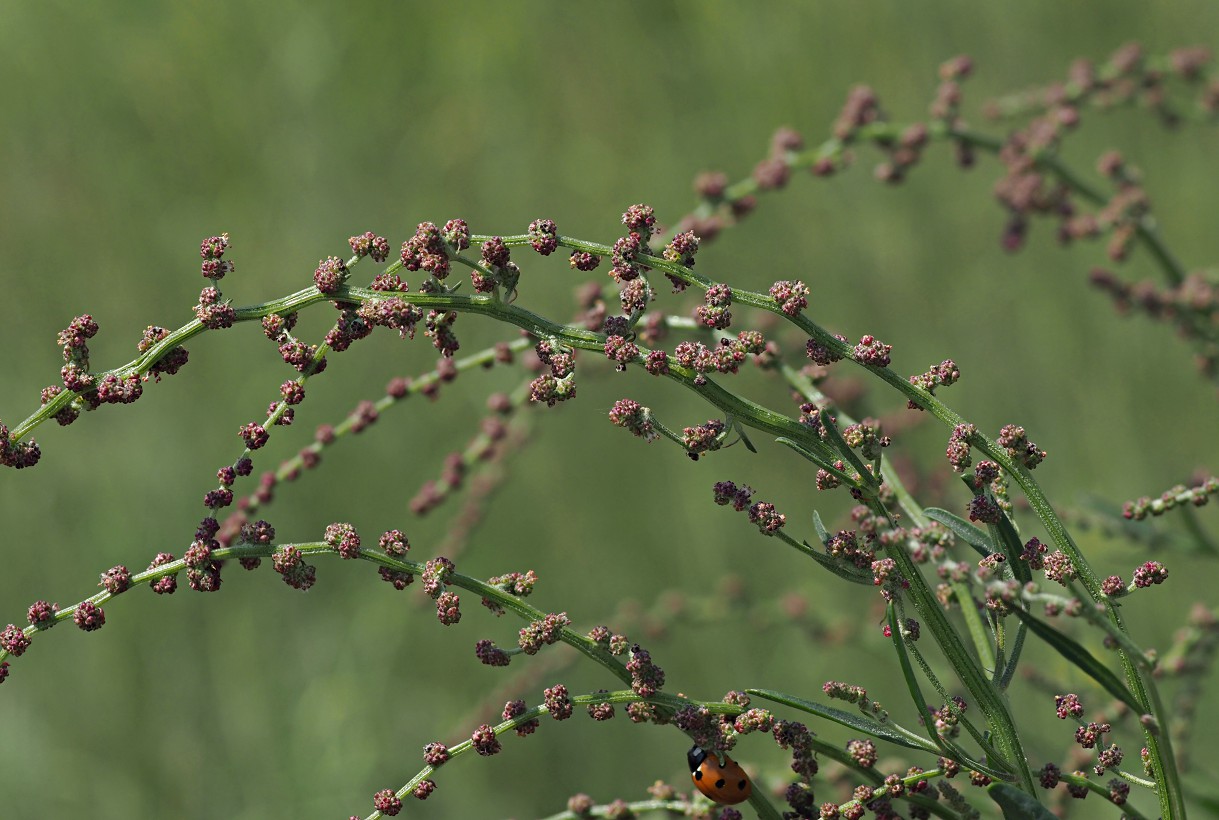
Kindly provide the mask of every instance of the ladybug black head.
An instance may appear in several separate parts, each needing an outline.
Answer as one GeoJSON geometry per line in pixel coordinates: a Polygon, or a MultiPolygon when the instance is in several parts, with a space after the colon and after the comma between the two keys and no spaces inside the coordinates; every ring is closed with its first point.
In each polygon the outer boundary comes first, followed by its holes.
{"type": "Polygon", "coordinates": [[[699,746],[696,744],[690,748],[687,755],[689,767],[691,772],[697,771],[707,757],[707,753],[699,746]]]}

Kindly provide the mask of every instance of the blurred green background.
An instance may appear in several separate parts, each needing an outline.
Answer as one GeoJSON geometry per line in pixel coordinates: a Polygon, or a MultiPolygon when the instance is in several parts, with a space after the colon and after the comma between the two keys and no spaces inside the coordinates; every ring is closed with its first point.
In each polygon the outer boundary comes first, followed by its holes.
{"type": "MultiPolygon", "coordinates": [[[[62,364],[54,334],[84,311],[102,326],[91,346],[95,368],[127,362],[146,324],[184,325],[200,288],[198,241],[228,230],[237,269],[222,285],[239,306],[304,288],[319,257],[347,254],[346,237],[371,228],[398,245],[419,221],[463,216],[477,233],[520,233],[534,217],[554,217],[562,233],[610,243],[625,205],[647,201],[670,223],[693,207],[690,180],[705,169],[746,177],[780,124],[822,141],[852,84],[873,84],[893,120],[924,118],[940,62],[960,52],[976,57],[964,110],[976,125],[986,97],[1059,78],[1076,55],[1100,59],[1131,38],[1157,53],[1219,30],[1219,6],[1208,2],[1034,2],[1016,4],[936,3],[250,3],[0,3],[0,277],[0,418],[11,425],[30,414],[62,364]]],[[[396,594],[365,566],[319,561],[319,582],[306,596],[286,588],[268,568],[249,575],[230,566],[221,594],[156,597],[141,589],[109,605],[106,629],[88,636],[65,624],[15,661],[0,698],[0,817],[335,817],[370,811],[370,794],[414,775],[426,741],[458,742],[503,707],[502,686],[522,675],[530,704],[556,680],[578,693],[616,684],[587,664],[551,670],[571,655],[563,646],[500,671],[476,664],[471,646],[485,636],[511,646],[519,623],[494,620],[468,595],[461,624],[443,629],[416,588],[396,594]]],[[[1037,475],[1058,505],[1152,494],[1218,461],[1216,394],[1196,378],[1187,347],[1163,326],[1118,318],[1085,278],[1105,258],[1096,244],[1060,249],[1043,223],[1019,256],[1002,253],[993,158],[962,174],[939,145],[902,188],[875,184],[868,149],[851,172],[824,182],[803,175],[699,255],[698,270],[738,286],[763,289],[778,278],[801,278],[813,287],[812,318],[854,339],[868,331],[895,345],[894,368],[908,374],[951,356],[966,375],[944,398],[985,431],[1015,420],[1052,456],[1037,475]]],[[[807,465],[766,440],[692,463],[670,445],[645,446],[604,421],[610,403],[627,394],[648,402],[676,427],[703,421],[712,411],[673,385],[585,361],[578,401],[529,414],[531,444],[506,464],[506,481],[457,567],[477,577],[532,568],[541,576],[535,605],[568,612],[581,629],[605,622],[642,638],[669,676],[669,689],[707,698],[750,685],[817,697],[825,679],[857,682],[910,723],[870,596],[845,588],[709,500],[714,480],[746,481],[788,514],[790,533],[812,539],[811,511],[841,526],[846,498],[815,494],[807,465]],[[644,631],[640,615],[675,605],[673,590],[727,618],[644,631]],[[782,624],[779,606],[794,592],[823,631],[782,624]],[[728,574],[739,578],[738,598],[722,594],[728,574]]],[[[5,523],[0,622],[20,621],[33,599],[77,602],[114,563],[142,570],[155,551],[184,552],[217,468],[238,454],[237,427],[260,415],[288,373],[254,325],[194,340],[189,366],[130,406],[36,431],[45,455],[36,470],[0,472],[0,517],[5,523]]],[[[459,504],[417,520],[406,502],[476,430],[486,393],[516,385],[519,371],[463,375],[434,405],[414,399],[326,454],[324,469],[282,489],[268,516],[282,540],[315,540],[330,520],[352,521],[367,538],[399,525],[421,559],[433,556],[459,504]]],[[[495,758],[463,759],[439,774],[437,794],[407,813],[430,818],[547,816],[575,792],[637,800],[657,777],[685,784],[684,738],[672,730],[632,726],[622,715],[612,723],[548,723],[495,758]]],[[[1169,137],[1150,116],[1132,111],[1087,116],[1065,152],[1088,176],[1099,152],[1117,146],[1141,169],[1167,240],[1190,268],[1213,264],[1214,130],[1192,126],[1169,137]]],[[[432,347],[375,337],[332,359],[291,428],[277,431],[258,468],[272,467],[393,377],[431,369],[432,347]]],[[[1213,560],[1165,552],[1170,582],[1126,606],[1136,641],[1165,648],[1194,600],[1213,601],[1213,560]]],[[[522,306],[566,318],[577,278],[562,261],[521,254],[522,306]]],[[[1019,683],[1012,695],[1033,728],[1033,760],[1059,759],[1070,738],[1040,691],[1019,683]]],[[[901,437],[893,451],[944,478],[944,430],[929,426],[901,437]]],[[[763,738],[747,738],[737,750],[764,786],[783,782],[783,753],[763,738]]],[[[1145,555],[1129,546],[1084,537],[1098,572],[1126,575],[1145,555]]],[[[514,332],[466,316],[455,327],[466,353],[514,332]]],[[[1036,648],[1028,658],[1071,690],[1087,684],[1036,648]]],[[[782,387],[754,380],[738,383],[775,408],[788,408],[782,387]]],[[[332,317],[321,308],[302,318],[303,337],[316,340],[332,317]]],[[[1154,277],[1147,255],[1138,251],[1122,275],[1154,277]]],[[[878,391],[868,408],[879,415],[905,403],[878,391]]],[[[1215,773],[1215,754],[1199,749],[1194,773],[1215,773]]],[[[1213,691],[1200,706],[1201,726],[1217,716],[1213,691]]]]}

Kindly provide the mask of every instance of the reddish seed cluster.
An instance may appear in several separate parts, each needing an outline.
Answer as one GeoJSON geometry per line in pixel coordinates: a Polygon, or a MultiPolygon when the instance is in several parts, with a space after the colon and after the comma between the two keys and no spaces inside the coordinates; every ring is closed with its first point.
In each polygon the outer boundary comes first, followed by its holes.
{"type": "Polygon", "coordinates": [[[476,291],[486,293],[493,292],[498,286],[510,294],[514,293],[520,276],[520,269],[510,258],[510,249],[500,236],[495,236],[483,243],[481,253],[485,271],[475,270],[470,274],[476,291]]]}
{"type": "Polygon", "coordinates": [[[434,767],[438,767],[447,761],[450,756],[449,750],[445,744],[438,742],[433,742],[427,744],[424,748],[423,758],[427,764],[434,767]]]}
{"type": "Polygon", "coordinates": [[[379,546],[389,557],[402,557],[409,551],[410,547],[409,541],[400,530],[394,529],[384,532],[379,539],[379,546]]]}
{"type": "Polygon", "coordinates": [[[683,428],[682,443],[692,460],[697,460],[700,455],[720,449],[723,443],[722,436],[726,429],[724,422],[717,419],[709,419],[705,424],[683,428]]]}
{"type": "Polygon", "coordinates": [[[87,370],[89,365],[89,351],[86,341],[97,334],[99,327],[90,314],[84,314],[73,319],[65,329],[60,331],[57,336],[57,343],[62,349],[63,356],[66,363],[78,365],[82,368],[87,370]]]}
{"type": "Polygon", "coordinates": [[[318,290],[326,294],[332,294],[338,291],[347,279],[348,272],[344,261],[337,257],[331,256],[319,262],[314,274],[314,281],[318,290]]]}
{"type": "Polygon", "coordinates": [[[733,729],[740,734],[747,734],[759,731],[768,732],[772,730],[775,720],[774,715],[765,709],[756,708],[750,709],[735,717],[733,721],[733,729]]]}
{"type": "Polygon", "coordinates": [[[455,564],[449,559],[442,556],[427,561],[421,575],[424,592],[433,599],[438,599],[449,578],[455,570],[455,564]]]}
{"type": "Polygon", "coordinates": [[[543,619],[531,622],[528,626],[520,628],[518,642],[520,647],[527,655],[534,655],[545,645],[552,645],[560,640],[563,628],[570,626],[571,621],[566,612],[548,614],[543,619]]]}
{"type": "Polygon", "coordinates": [[[357,236],[349,237],[349,245],[355,255],[359,258],[368,256],[378,263],[386,261],[390,252],[390,247],[387,239],[369,231],[357,236]]]}
{"type": "Polygon", "coordinates": [[[954,472],[962,473],[970,466],[972,459],[970,448],[969,439],[976,434],[976,427],[972,424],[956,424],[950,436],[946,455],[954,472]]]}
{"type": "Polygon", "coordinates": [[[665,674],[663,669],[653,663],[649,652],[636,644],[631,649],[631,657],[626,665],[626,669],[632,676],[631,686],[633,691],[641,697],[653,697],[665,684],[665,674]]]}
{"type": "MultiPolygon", "coordinates": [[[[686,230],[676,234],[663,251],[663,256],[666,260],[680,265],[686,268],[693,268],[695,264],[695,257],[699,249],[700,240],[693,230],[686,230]]],[[[670,280],[684,288],[685,283],[675,279],[669,274],[670,280]]]]}
{"type": "Polygon", "coordinates": [[[854,739],[847,742],[846,747],[846,752],[858,766],[865,768],[875,767],[878,757],[876,746],[872,741],[865,739],[854,739]]]}
{"type": "MultiPolygon", "coordinates": [[[[942,386],[946,387],[955,384],[961,376],[959,369],[953,360],[947,359],[938,364],[931,367],[926,371],[909,377],[909,381],[912,385],[921,388],[934,395],[937,388],[942,386]]],[[[908,401],[908,409],[923,409],[915,401],[908,401]]]]}
{"type": "Polygon", "coordinates": [[[792,770],[806,780],[810,780],[818,772],[818,765],[813,755],[812,738],[813,734],[803,723],[781,720],[774,723],[772,734],[777,744],[783,749],[792,751],[792,770]]]}
{"type": "Polygon", "coordinates": [[[477,642],[475,648],[475,655],[482,664],[495,667],[508,666],[512,657],[503,650],[497,647],[494,642],[488,639],[482,639],[477,642]]]}
{"type": "Polygon", "coordinates": [[[794,281],[782,280],[774,283],[769,290],[769,294],[780,307],[784,314],[794,317],[800,313],[808,304],[807,297],[810,291],[808,287],[801,281],[794,281]]]}
{"type": "Polygon", "coordinates": [[[649,302],[655,296],[646,280],[639,278],[625,283],[621,286],[619,294],[620,304],[623,314],[632,317],[637,317],[645,311],[649,302]]]}
{"type": "Polygon", "coordinates": [[[558,248],[558,240],[557,227],[554,221],[549,219],[537,219],[530,223],[528,230],[531,245],[535,251],[544,256],[548,256],[558,248]]]}
{"type": "Polygon", "coordinates": [[[1083,714],[1083,706],[1077,694],[1073,693],[1055,696],[1055,708],[1058,719],[1076,718],[1083,714]]]}
{"type": "Polygon", "coordinates": [[[59,610],[58,605],[42,600],[38,600],[27,609],[27,621],[32,625],[42,629],[47,629],[54,625],[56,615],[59,610]]]}
{"type": "Polygon", "coordinates": [[[611,257],[612,266],[608,274],[618,283],[628,282],[635,279],[649,268],[636,262],[638,256],[646,251],[646,246],[643,239],[638,233],[633,232],[616,240],[612,248],[611,257]]]}
{"type": "Polygon", "coordinates": [[[1063,551],[1059,550],[1045,556],[1044,561],[1045,574],[1048,580],[1054,581],[1066,587],[1070,581],[1077,577],[1077,573],[1071,559],[1063,551]]]}
{"type": "Polygon", "coordinates": [[[316,571],[315,567],[304,562],[302,553],[298,548],[291,546],[280,546],[272,555],[272,564],[275,571],[280,574],[286,584],[296,589],[303,591],[308,590],[314,583],[316,579],[316,571]]]}
{"type": "Polygon", "coordinates": [[[1103,740],[1104,735],[1109,733],[1112,729],[1111,725],[1107,723],[1090,722],[1085,726],[1081,726],[1076,729],[1075,736],[1075,740],[1082,748],[1089,749],[1094,748],[1097,744],[1103,740]]]}
{"type": "MultiPolygon", "coordinates": [[[[177,585],[177,581],[176,574],[171,574],[154,581],[150,586],[153,592],[159,595],[168,594],[172,594],[176,591],[177,585]]],[[[161,566],[171,563],[175,560],[172,554],[162,552],[157,554],[149,565],[148,570],[153,570],[161,566]]]]}
{"type": "MultiPolygon", "coordinates": [[[[162,375],[174,375],[188,362],[188,351],[179,345],[164,352],[149,371],[149,376],[159,382],[162,375]]],[[[170,335],[170,331],[165,328],[153,325],[146,328],[137,344],[137,350],[142,354],[146,352],[154,345],[170,335]]]]}
{"type": "Polygon", "coordinates": [[[482,756],[491,756],[500,752],[502,748],[491,726],[487,724],[481,724],[472,734],[471,739],[473,747],[478,754],[482,756]]]}
{"type": "Polygon", "coordinates": [[[93,396],[86,397],[86,401],[92,404],[131,404],[142,396],[143,385],[138,373],[132,373],[127,376],[121,378],[114,374],[107,374],[97,381],[96,392],[93,396]]]}
{"type": "Polygon", "coordinates": [[[424,317],[424,311],[414,304],[397,296],[381,300],[371,300],[362,304],[355,313],[367,324],[384,327],[398,331],[401,339],[413,339],[416,332],[416,326],[424,317]]]}
{"type": "Polygon", "coordinates": [[[867,690],[862,687],[836,681],[828,681],[823,684],[822,690],[829,698],[843,700],[849,703],[863,703],[867,701],[867,690]]]}
{"type": "MultiPolygon", "coordinates": [[[[876,553],[873,549],[861,546],[855,531],[842,530],[830,537],[825,544],[827,555],[852,564],[861,569],[870,569],[876,553]]],[[[870,540],[870,535],[866,537],[870,540]]]]}
{"type": "Polygon", "coordinates": [[[1147,561],[1134,571],[1132,582],[1135,587],[1144,588],[1164,582],[1168,575],[1167,569],[1159,561],[1147,561]]]}
{"type": "Polygon", "coordinates": [[[452,329],[457,317],[457,311],[441,311],[431,310],[425,316],[425,336],[431,338],[433,346],[445,357],[452,357],[460,347],[459,343],[452,329]]]}
{"type": "Polygon", "coordinates": [[[335,352],[344,352],[355,342],[368,336],[372,333],[378,317],[370,315],[371,311],[365,311],[362,304],[359,308],[344,306],[339,310],[339,315],[334,326],[329,330],[324,338],[324,342],[335,352]]]}
{"type": "Polygon", "coordinates": [[[569,259],[569,265],[574,269],[584,272],[590,272],[598,267],[601,261],[601,257],[588,252],[577,251],[573,251],[569,259]]]}
{"type": "Polygon", "coordinates": [[[450,273],[450,264],[445,239],[438,228],[431,222],[421,222],[417,227],[415,234],[402,245],[400,258],[405,269],[411,271],[423,271],[432,275],[438,280],[444,280],[450,273]]]}
{"type": "Polygon", "coordinates": [[[441,236],[449,247],[459,252],[470,248],[470,228],[464,219],[455,218],[447,221],[441,230],[441,236]]]}
{"type": "Polygon", "coordinates": [[[654,209],[650,206],[645,204],[636,204],[628,207],[622,216],[622,224],[626,226],[629,231],[640,234],[646,237],[657,231],[654,209]]]}
{"type": "Polygon", "coordinates": [[[436,598],[437,616],[441,624],[446,626],[455,624],[460,621],[461,617],[459,596],[453,592],[445,590],[436,598]]]}
{"type": "Polygon", "coordinates": [[[232,326],[236,319],[236,312],[229,302],[222,302],[220,293],[215,287],[206,287],[201,291],[195,310],[196,317],[205,328],[214,330],[227,328],[232,326]]]}
{"type": "MultiPolygon", "coordinates": [[[[819,366],[827,366],[842,359],[844,355],[825,344],[815,339],[809,339],[806,343],[806,356],[819,366]]],[[[846,343],[846,337],[835,333],[835,337],[839,342],[846,343]]]]}
{"type": "Polygon", "coordinates": [[[533,570],[529,570],[525,573],[513,572],[498,576],[494,576],[488,579],[488,583],[500,588],[509,594],[523,598],[529,596],[533,591],[538,579],[536,574],[533,570]]]}
{"type": "Polygon", "coordinates": [[[1032,470],[1046,458],[1047,452],[1039,449],[1036,445],[1027,438],[1024,428],[1013,424],[1003,426],[996,442],[1007,450],[1009,456],[1021,464],[1027,469],[1032,470]]]}
{"type": "Polygon", "coordinates": [[[615,363],[615,369],[619,372],[625,372],[629,363],[637,360],[640,356],[640,351],[637,345],[618,335],[610,335],[604,345],[604,352],[607,358],[615,363]]]}
{"type": "Polygon", "coordinates": [[[997,524],[1003,520],[1003,511],[995,499],[988,495],[983,494],[973,497],[970,501],[968,507],[968,515],[970,520],[990,524],[997,524]]]}
{"type": "Polygon", "coordinates": [[[786,516],[778,512],[774,505],[767,502],[758,502],[751,505],[748,509],[748,515],[750,522],[757,526],[764,535],[775,535],[786,523],[786,516]]]}
{"type": "Polygon", "coordinates": [[[105,624],[105,612],[95,604],[87,600],[78,605],[73,615],[73,620],[80,629],[87,632],[98,630],[105,624]]]}
{"type": "Polygon", "coordinates": [[[729,309],[732,302],[732,290],[728,285],[716,284],[708,288],[705,295],[705,303],[697,307],[694,312],[695,319],[702,326],[711,329],[724,329],[731,325],[732,314],[729,309]]]}
{"type": "Polygon", "coordinates": [[[566,687],[561,684],[557,684],[544,690],[544,704],[551,717],[556,720],[564,720],[570,718],[573,712],[573,705],[566,687]]]}
{"type": "Polygon", "coordinates": [[[101,574],[101,579],[99,585],[112,595],[120,594],[130,588],[131,580],[131,574],[124,565],[118,565],[101,574]]]}
{"type": "Polygon", "coordinates": [[[861,336],[860,342],[855,346],[853,353],[855,360],[862,364],[875,367],[887,367],[890,363],[890,354],[893,346],[885,344],[871,335],[861,336]]]}
{"type": "Polygon", "coordinates": [[[397,591],[402,591],[414,581],[414,577],[412,574],[395,570],[389,567],[381,566],[378,570],[379,575],[383,581],[390,583],[397,591]]]}
{"type": "Polygon", "coordinates": [[[737,486],[733,481],[716,482],[713,488],[714,502],[721,506],[731,505],[738,512],[742,512],[747,509],[752,499],[753,489],[747,485],[737,486]]]}
{"type": "Polygon", "coordinates": [[[358,557],[361,544],[361,540],[353,525],[346,523],[336,522],[327,526],[324,535],[323,540],[334,549],[344,559],[350,560],[358,557]]]}
{"type": "Polygon", "coordinates": [[[845,442],[851,449],[859,451],[861,456],[868,461],[873,461],[881,457],[883,448],[890,446],[892,439],[880,433],[880,424],[876,419],[868,418],[860,422],[847,426],[840,431],[845,442]]]}
{"type": "Polygon", "coordinates": [[[388,816],[396,816],[400,811],[402,807],[402,803],[393,790],[387,788],[376,793],[373,800],[374,808],[378,811],[388,816]]]}
{"type": "Polygon", "coordinates": [[[230,243],[229,236],[226,232],[218,236],[213,236],[206,239],[201,243],[200,254],[203,261],[201,265],[201,274],[214,282],[222,278],[228,273],[235,269],[234,263],[222,259],[230,243]]]}
{"type": "MultiPolygon", "coordinates": [[[[506,721],[514,719],[524,714],[528,711],[526,704],[523,700],[514,700],[506,703],[502,713],[502,719],[506,721]]],[[[515,731],[518,736],[523,737],[532,734],[536,729],[540,727],[540,721],[535,718],[522,723],[515,728],[515,731]]]]}
{"type": "MultiPolygon", "coordinates": [[[[587,708],[588,713],[591,718],[597,721],[604,721],[612,719],[615,714],[615,709],[613,703],[607,702],[593,703],[589,704],[587,708]]],[[[601,690],[596,694],[601,695],[608,694],[605,690],[601,690]]]]}
{"type": "Polygon", "coordinates": [[[18,657],[24,654],[31,642],[22,629],[13,624],[8,624],[0,633],[0,648],[12,655],[18,657]]]}

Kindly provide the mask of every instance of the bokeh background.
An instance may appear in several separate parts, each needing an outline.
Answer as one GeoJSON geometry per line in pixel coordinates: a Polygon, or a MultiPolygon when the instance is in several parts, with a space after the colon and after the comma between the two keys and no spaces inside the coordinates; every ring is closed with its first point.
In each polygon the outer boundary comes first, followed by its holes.
{"type": "MultiPolygon", "coordinates": [[[[103,328],[91,345],[96,368],[128,362],[144,326],[185,324],[200,287],[197,247],[204,235],[230,231],[237,270],[222,285],[237,305],[259,302],[306,287],[319,257],[347,254],[346,237],[371,228],[398,245],[419,221],[463,216],[480,233],[521,233],[532,218],[551,216],[563,233],[610,243],[625,205],[647,201],[669,222],[693,207],[692,177],[711,168],[744,178],[783,124],[819,143],[853,83],[872,83],[895,121],[923,118],[941,61],[963,52],[976,57],[965,110],[975,124],[988,96],[1060,78],[1073,57],[1102,58],[1132,38],[1158,53],[1219,31],[1219,6],[1206,2],[849,3],[212,3],[0,3],[0,418],[12,425],[32,412],[62,363],[54,333],[88,311],[103,328]]],[[[321,560],[317,586],[302,596],[265,568],[250,575],[230,566],[220,594],[156,597],[141,588],[109,605],[106,629],[89,635],[63,625],[16,660],[0,697],[0,817],[335,817],[371,811],[370,794],[414,775],[424,742],[457,742],[497,714],[514,684],[535,704],[542,687],[562,680],[576,693],[616,684],[560,646],[503,670],[478,665],[470,649],[483,636],[510,645],[520,624],[496,620],[469,599],[460,625],[441,628],[417,588],[396,594],[367,567],[321,560]]],[[[699,255],[699,271],[757,290],[781,277],[811,284],[814,319],[853,338],[868,331],[893,344],[899,373],[953,357],[966,377],[945,399],[985,431],[1017,421],[1052,455],[1037,476],[1061,508],[1152,494],[1219,460],[1215,392],[1196,377],[1188,348],[1165,327],[1117,316],[1085,280],[1102,247],[1059,248],[1044,224],[1015,257],[999,248],[1003,216],[990,191],[1000,167],[989,156],[963,174],[940,145],[902,188],[877,185],[866,148],[856,169],[827,181],[802,175],[699,255]]],[[[668,444],[645,445],[605,422],[608,405],[625,394],[645,400],[676,426],[704,421],[712,411],[675,386],[587,361],[576,402],[525,414],[530,443],[502,465],[504,480],[457,565],[476,577],[535,568],[539,608],[568,611],[579,628],[606,622],[641,638],[668,673],[670,689],[712,699],[730,688],[771,687],[815,698],[827,678],[862,684],[910,723],[870,594],[846,588],[709,500],[714,480],[746,481],[788,514],[790,532],[812,539],[812,512],[841,525],[845,499],[815,494],[808,465],[757,435],[759,456],[738,447],[694,464],[668,444]],[[783,615],[794,600],[807,609],[799,624],[783,615]]],[[[254,325],[195,339],[188,367],[131,405],[36,431],[45,455],[35,470],[0,472],[0,622],[19,621],[38,597],[68,605],[93,592],[98,572],[119,563],[141,570],[156,551],[184,552],[217,467],[238,455],[237,427],[260,415],[288,373],[254,325]]],[[[325,468],[283,488],[266,514],[283,540],[315,540],[330,520],[352,521],[368,539],[394,525],[408,532],[417,558],[434,556],[462,500],[419,520],[407,501],[476,430],[487,393],[516,386],[521,372],[504,369],[460,377],[434,404],[412,399],[325,455],[325,468]]],[[[546,817],[575,792],[637,800],[658,777],[685,784],[685,739],[673,730],[632,725],[622,716],[609,723],[552,723],[493,758],[463,759],[440,773],[438,792],[410,817],[546,817]]],[[[1065,154],[1089,176],[1098,153],[1117,146],[1142,170],[1167,240],[1190,268],[1214,264],[1214,129],[1192,126],[1170,136],[1145,112],[1090,114],[1065,154]]],[[[375,336],[333,359],[290,428],[278,430],[258,465],[270,468],[308,442],[315,424],[339,421],[359,399],[377,397],[390,377],[430,370],[432,347],[375,336]]],[[[1164,648],[1195,600],[1213,602],[1214,559],[1163,551],[1171,582],[1127,604],[1135,640],[1164,648]]],[[[564,319],[578,278],[562,262],[526,254],[520,305],[564,319]]],[[[1012,694],[1036,735],[1028,742],[1035,761],[1059,760],[1070,738],[1042,691],[1021,682],[1012,694]]],[[[945,430],[928,427],[903,435],[894,450],[943,483],[945,430]]],[[[784,782],[783,753],[763,738],[747,738],[738,750],[764,787],[784,782]]],[[[1146,551],[1084,533],[1097,570],[1127,576],[1146,551]]],[[[514,333],[470,316],[456,325],[465,353],[514,333]]],[[[1027,657],[1068,691],[1088,686],[1053,656],[1031,649],[1027,657]]],[[[773,407],[788,407],[782,387],[755,379],[739,385],[773,407]]],[[[302,336],[317,339],[332,318],[320,307],[302,319],[302,336]]],[[[1216,772],[1213,751],[1192,756],[1194,783],[1216,772]]],[[[901,407],[896,395],[877,391],[866,406],[876,415],[901,407]]],[[[1156,275],[1141,251],[1122,272],[1131,279],[1156,275]]],[[[1205,692],[1198,723],[1215,720],[1214,692],[1205,692]]],[[[960,511],[966,497],[951,489],[944,502],[960,511]]]]}

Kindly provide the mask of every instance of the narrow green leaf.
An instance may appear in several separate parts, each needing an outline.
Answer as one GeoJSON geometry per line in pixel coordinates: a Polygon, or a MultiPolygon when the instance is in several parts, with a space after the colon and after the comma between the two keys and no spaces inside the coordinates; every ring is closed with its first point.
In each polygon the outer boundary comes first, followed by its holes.
{"type": "Polygon", "coordinates": [[[964,519],[942,508],[931,507],[924,510],[925,515],[946,527],[956,535],[970,545],[985,558],[995,551],[994,547],[987,533],[974,526],[964,519]]]}
{"type": "Polygon", "coordinates": [[[960,612],[965,623],[976,653],[979,664],[985,670],[993,671],[996,665],[995,651],[992,645],[992,635],[983,622],[981,616],[968,587],[962,582],[953,581],[950,585],[960,606],[960,612]]]}
{"type": "Polygon", "coordinates": [[[901,636],[895,608],[891,602],[887,606],[887,615],[890,628],[891,638],[896,649],[899,662],[910,696],[915,706],[916,713],[923,717],[924,727],[932,735],[931,739],[934,744],[938,739],[935,735],[934,723],[930,720],[931,711],[923,695],[909,658],[904,641],[901,636]]]}
{"type": "Polygon", "coordinates": [[[829,541],[829,534],[820,516],[818,511],[815,510],[813,514],[813,523],[819,539],[823,546],[829,541]]]}
{"type": "Polygon", "coordinates": [[[937,755],[940,751],[934,744],[900,732],[884,724],[879,724],[859,714],[852,713],[814,703],[785,693],[764,689],[745,689],[747,694],[789,706],[875,737],[907,748],[926,751],[937,755]]]}
{"type": "Polygon", "coordinates": [[[1132,708],[1136,714],[1143,714],[1148,710],[1142,705],[1116,675],[1099,661],[1078,642],[1024,610],[1014,608],[1010,611],[1019,618],[1031,631],[1044,640],[1070,662],[1077,666],[1092,678],[1111,694],[1132,708]]]}
{"type": "Polygon", "coordinates": [[[1005,783],[996,782],[987,787],[990,798],[1001,808],[1005,820],[1055,820],[1055,816],[1031,795],[1005,783]]]}

